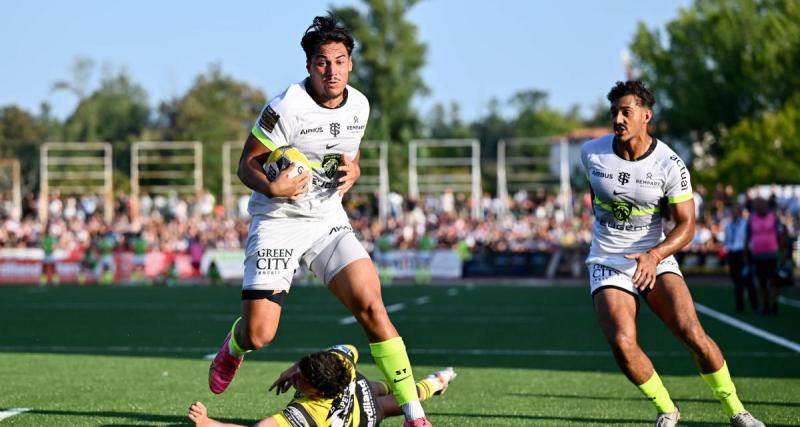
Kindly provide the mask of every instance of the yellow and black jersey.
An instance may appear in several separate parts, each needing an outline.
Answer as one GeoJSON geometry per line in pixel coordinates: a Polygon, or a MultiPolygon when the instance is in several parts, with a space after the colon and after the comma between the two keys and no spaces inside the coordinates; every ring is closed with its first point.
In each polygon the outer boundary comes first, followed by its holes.
{"type": "Polygon", "coordinates": [[[371,392],[369,382],[355,367],[358,357],[358,353],[354,346],[346,345],[340,345],[327,349],[346,361],[351,369],[353,381],[347,387],[344,392],[334,398],[325,399],[308,397],[298,391],[292,400],[283,411],[273,416],[281,427],[374,427],[379,425],[381,417],[380,410],[371,392]]]}

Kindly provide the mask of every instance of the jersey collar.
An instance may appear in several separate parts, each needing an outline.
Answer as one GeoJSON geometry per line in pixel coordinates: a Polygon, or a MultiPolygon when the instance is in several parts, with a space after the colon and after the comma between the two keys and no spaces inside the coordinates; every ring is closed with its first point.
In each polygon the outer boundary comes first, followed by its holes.
{"type": "Polygon", "coordinates": [[[310,86],[308,83],[308,77],[303,80],[303,85],[307,93],[314,102],[319,106],[326,109],[337,109],[345,105],[348,99],[348,90],[346,86],[343,93],[343,98],[341,102],[335,107],[328,107],[318,102],[317,101],[313,94],[310,86]]]}
{"type": "Polygon", "coordinates": [[[651,137],[651,143],[646,152],[637,158],[630,160],[625,159],[622,155],[620,150],[619,150],[616,138],[612,137],[612,149],[615,155],[616,155],[622,159],[628,161],[640,161],[646,158],[653,153],[657,145],[658,140],[654,137],[651,137]]]}

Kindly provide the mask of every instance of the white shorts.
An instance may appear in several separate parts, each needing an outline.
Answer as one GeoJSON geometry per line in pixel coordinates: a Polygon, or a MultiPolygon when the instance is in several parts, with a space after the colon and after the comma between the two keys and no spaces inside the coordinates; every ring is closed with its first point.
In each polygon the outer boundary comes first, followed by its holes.
{"type": "MultiPolygon", "coordinates": [[[[607,257],[589,257],[586,262],[589,270],[590,291],[593,296],[599,289],[607,287],[616,287],[634,295],[639,295],[639,291],[633,285],[632,277],[636,270],[637,264],[636,260],[630,260],[621,256],[607,257]]],[[[656,276],[666,273],[673,273],[683,277],[678,264],[674,256],[669,256],[661,261],[657,266],[656,271],[656,276]]]]}
{"type": "Polygon", "coordinates": [[[290,288],[294,273],[301,262],[312,271],[327,285],[338,272],[355,260],[370,257],[355,235],[346,214],[342,208],[321,219],[293,218],[274,218],[257,215],[252,218],[245,252],[243,290],[286,290],[290,288]]]}

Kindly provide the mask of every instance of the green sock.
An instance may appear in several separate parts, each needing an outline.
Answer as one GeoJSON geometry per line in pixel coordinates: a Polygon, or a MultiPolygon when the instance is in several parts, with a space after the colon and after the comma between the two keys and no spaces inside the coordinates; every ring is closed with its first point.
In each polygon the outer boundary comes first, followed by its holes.
{"type": "Polygon", "coordinates": [[[371,353],[379,368],[383,373],[392,392],[397,399],[399,405],[401,406],[413,401],[419,401],[410,363],[403,340],[399,336],[382,342],[374,343],[370,343],[370,347],[371,353]]]}
{"type": "Polygon", "coordinates": [[[661,380],[657,373],[654,370],[653,374],[649,380],[642,384],[637,386],[644,396],[651,401],[659,413],[668,413],[675,410],[675,406],[661,380]]]}
{"type": "Polygon", "coordinates": [[[736,414],[746,410],[737,395],[735,387],[730,375],[726,362],[724,362],[722,367],[716,372],[701,375],[712,391],[721,403],[727,416],[731,417],[736,414]]]}
{"type": "Polygon", "coordinates": [[[240,358],[246,353],[251,350],[244,350],[237,342],[235,338],[235,333],[236,327],[238,323],[241,319],[241,316],[235,320],[231,329],[231,337],[229,341],[229,353],[235,357],[240,358]]]}

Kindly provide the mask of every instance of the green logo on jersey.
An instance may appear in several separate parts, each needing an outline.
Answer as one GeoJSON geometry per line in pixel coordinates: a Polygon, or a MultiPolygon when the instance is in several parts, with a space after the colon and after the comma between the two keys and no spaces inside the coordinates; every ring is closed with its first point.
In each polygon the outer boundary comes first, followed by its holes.
{"type": "Polygon", "coordinates": [[[337,154],[326,154],[323,158],[322,163],[322,167],[327,178],[332,179],[335,175],[339,166],[341,163],[341,155],[337,154]]]}
{"type": "Polygon", "coordinates": [[[612,211],[614,216],[616,220],[620,221],[624,221],[628,219],[632,212],[632,203],[625,201],[612,201],[612,211]]]}

